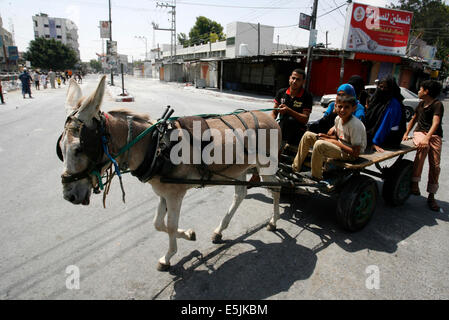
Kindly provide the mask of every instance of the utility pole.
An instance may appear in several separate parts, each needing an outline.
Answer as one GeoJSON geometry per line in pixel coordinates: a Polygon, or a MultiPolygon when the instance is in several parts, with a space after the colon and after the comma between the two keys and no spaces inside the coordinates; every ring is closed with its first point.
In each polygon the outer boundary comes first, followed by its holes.
{"type": "Polygon", "coordinates": [[[326,31],[326,50],[328,47],[328,32],[330,31],[326,31]]]}
{"type": "Polygon", "coordinates": [[[158,3],[157,2],[156,7],[162,7],[171,8],[171,10],[172,11],[168,12],[172,14],[171,24],[171,28],[159,28],[159,26],[153,22],[153,30],[170,31],[171,31],[171,51],[170,49],[171,59],[169,60],[173,61],[173,57],[176,56],[176,0],[173,0],[172,4],[164,3],[158,3]]]}
{"type": "MultiPolygon", "coordinates": [[[[111,0],[109,0],[109,24],[110,42],[110,50],[112,47],[112,27],[111,22],[112,24],[111,17],[111,0]]],[[[111,66],[111,85],[114,86],[113,69],[111,66]]]]}
{"type": "MultiPolygon", "coordinates": [[[[306,83],[305,87],[307,91],[308,90],[310,85],[311,72],[312,66],[313,45],[310,43],[309,44],[307,56],[306,75],[306,83]]],[[[311,19],[311,26],[310,33],[315,32],[316,22],[317,16],[318,0],[314,0],[311,19]]]]}
{"type": "Polygon", "coordinates": [[[260,55],[260,23],[258,23],[258,30],[257,28],[258,34],[258,58],[260,55]]]}

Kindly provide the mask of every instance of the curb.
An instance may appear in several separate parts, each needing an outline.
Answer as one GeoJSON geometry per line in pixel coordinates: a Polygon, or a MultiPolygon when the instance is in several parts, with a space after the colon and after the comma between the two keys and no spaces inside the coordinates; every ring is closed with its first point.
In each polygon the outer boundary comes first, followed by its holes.
{"type": "Polygon", "coordinates": [[[132,96],[126,96],[122,97],[119,97],[115,98],[115,101],[118,102],[134,102],[134,97],[132,96]]]}
{"type": "Polygon", "coordinates": [[[107,87],[106,87],[109,94],[116,102],[134,102],[135,100],[133,96],[128,93],[126,89],[125,88],[125,92],[126,96],[121,96],[122,92],[121,88],[114,86],[107,85],[107,87]]]}

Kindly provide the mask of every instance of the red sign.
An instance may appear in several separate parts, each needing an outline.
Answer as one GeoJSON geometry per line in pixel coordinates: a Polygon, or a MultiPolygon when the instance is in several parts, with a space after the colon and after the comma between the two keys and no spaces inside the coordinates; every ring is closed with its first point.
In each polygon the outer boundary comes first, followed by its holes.
{"type": "Polygon", "coordinates": [[[343,39],[343,49],[353,51],[374,53],[400,55],[405,55],[412,21],[413,13],[406,11],[375,7],[368,5],[356,3],[352,3],[349,7],[347,12],[345,31],[343,39]]]}

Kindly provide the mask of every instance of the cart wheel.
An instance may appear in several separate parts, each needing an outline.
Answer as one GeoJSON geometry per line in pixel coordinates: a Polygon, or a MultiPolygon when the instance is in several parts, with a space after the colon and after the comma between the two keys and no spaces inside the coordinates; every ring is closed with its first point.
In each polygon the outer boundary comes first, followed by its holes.
{"type": "Polygon", "coordinates": [[[398,161],[389,168],[387,170],[385,174],[386,176],[383,184],[382,195],[386,203],[393,206],[397,206],[401,205],[409,198],[411,189],[410,188],[413,166],[413,161],[402,159],[398,161]]]}
{"type": "Polygon", "coordinates": [[[352,232],[360,230],[368,224],[374,213],[378,194],[378,190],[376,182],[373,178],[363,175],[357,175],[348,180],[339,197],[337,205],[337,219],[339,224],[345,229],[352,232]]]}

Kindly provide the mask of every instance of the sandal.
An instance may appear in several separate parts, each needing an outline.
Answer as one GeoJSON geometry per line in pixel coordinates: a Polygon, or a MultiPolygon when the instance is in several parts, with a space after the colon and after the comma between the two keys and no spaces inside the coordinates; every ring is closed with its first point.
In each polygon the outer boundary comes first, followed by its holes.
{"type": "Polygon", "coordinates": [[[427,203],[429,207],[432,211],[440,211],[440,208],[437,203],[435,199],[433,198],[428,198],[427,201],[427,203]]]}

